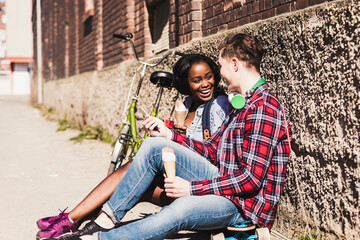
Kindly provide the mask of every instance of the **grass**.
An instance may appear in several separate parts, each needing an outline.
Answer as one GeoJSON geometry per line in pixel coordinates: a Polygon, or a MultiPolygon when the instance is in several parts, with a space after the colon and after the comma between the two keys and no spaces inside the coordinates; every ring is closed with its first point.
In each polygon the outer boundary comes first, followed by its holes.
{"type": "Polygon", "coordinates": [[[305,233],[301,234],[299,240],[319,240],[318,235],[317,237],[316,233],[312,232],[309,234],[310,233],[305,233]]]}
{"type": "Polygon", "coordinates": [[[44,117],[48,120],[55,120],[58,122],[58,126],[57,131],[64,131],[68,129],[78,129],[81,131],[80,134],[69,139],[72,141],[81,143],[84,139],[91,139],[100,140],[100,141],[114,145],[115,143],[111,136],[108,132],[104,131],[103,127],[99,126],[95,127],[91,126],[86,126],[82,128],[79,129],[78,125],[75,122],[75,121],[70,118],[69,118],[66,113],[63,118],[59,119],[54,109],[50,107],[50,108],[45,107],[37,105],[33,105],[33,108],[39,109],[42,113],[43,117],[44,117]]]}
{"type": "Polygon", "coordinates": [[[58,127],[57,131],[64,131],[68,129],[68,128],[72,129],[76,129],[77,127],[77,125],[69,118],[68,118],[66,114],[65,114],[63,118],[58,120],[58,127]]]}
{"type": "Polygon", "coordinates": [[[43,116],[47,119],[53,120],[54,118],[54,116],[55,112],[53,108],[46,108],[48,109],[44,109],[43,114],[43,116]]]}
{"type": "MultiPolygon", "coordinates": [[[[84,127],[79,129],[81,131],[80,134],[74,137],[70,138],[70,140],[76,142],[80,143],[85,139],[90,139],[99,140],[106,143],[112,143],[112,139],[109,133],[105,131],[104,131],[103,127],[99,126],[96,127],[88,125],[84,127]]],[[[78,129],[78,127],[74,121],[67,117],[66,113],[63,118],[58,120],[58,127],[57,131],[64,131],[70,128],[71,129],[78,129]]]]}
{"type": "Polygon", "coordinates": [[[90,126],[85,126],[85,127],[81,129],[81,133],[77,136],[69,139],[75,142],[81,142],[85,139],[96,139],[106,143],[112,143],[112,139],[108,132],[104,131],[102,127],[100,126],[96,127],[90,126]]]}
{"type": "Polygon", "coordinates": [[[44,106],[36,105],[38,104],[33,104],[32,107],[36,109],[40,110],[40,113],[41,111],[43,117],[44,117],[48,120],[56,120],[56,116],[55,111],[54,109],[50,107],[50,108],[44,106]]]}

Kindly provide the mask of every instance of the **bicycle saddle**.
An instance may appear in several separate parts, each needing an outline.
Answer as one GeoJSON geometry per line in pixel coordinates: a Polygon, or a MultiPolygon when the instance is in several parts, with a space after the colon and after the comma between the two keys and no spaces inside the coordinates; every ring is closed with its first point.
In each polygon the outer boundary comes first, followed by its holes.
{"type": "Polygon", "coordinates": [[[173,77],[172,73],[160,71],[156,71],[152,73],[150,77],[150,80],[153,84],[158,85],[161,87],[165,87],[170,88],[172,87],[173,77]]]}

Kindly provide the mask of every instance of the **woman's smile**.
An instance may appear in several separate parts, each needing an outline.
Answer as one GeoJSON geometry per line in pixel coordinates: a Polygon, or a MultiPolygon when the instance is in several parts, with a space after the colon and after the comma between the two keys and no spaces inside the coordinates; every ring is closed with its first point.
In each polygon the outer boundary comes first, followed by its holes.
{"type": "Polygon", "coordinates": [[[210,88],[202,91],[199,91],[200,95],[204,98],[209,98],[207,97],[211,96],[211,89],[210,88]]]}
{"type": "Polygon", "coordinates": [[[188,79],[190,88],[194,101],[198,107],[200,105],[204,102],[209,101],[212,97],[214,90],[215,81],[213,72],[212,72],[210,67],[207,63],[203,62],[198,62],[200,63],[193,64],[189,71],[189,74],[188,79]]]}

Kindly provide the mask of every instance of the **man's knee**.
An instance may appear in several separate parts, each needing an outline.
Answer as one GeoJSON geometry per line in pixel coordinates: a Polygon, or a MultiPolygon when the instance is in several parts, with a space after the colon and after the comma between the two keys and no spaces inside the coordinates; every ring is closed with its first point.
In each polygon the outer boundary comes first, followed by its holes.
{"type": "Polygon", "coordinates": [[[196,210],[196,206],[195,208],[194,203],[191,196],[187,197],[182,197],[177,199],[173,202],[170,205],[168,210],[173,218],[181,219],[185,218],[195,211],[196,210]]]}

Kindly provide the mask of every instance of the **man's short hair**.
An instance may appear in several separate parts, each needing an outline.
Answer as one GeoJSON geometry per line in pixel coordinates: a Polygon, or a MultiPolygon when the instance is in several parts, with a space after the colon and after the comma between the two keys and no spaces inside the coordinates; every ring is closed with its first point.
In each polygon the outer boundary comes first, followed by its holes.
{"type": "Polygon", "coordinates": [[[250,35],[246,33],[238,33],[229,35],[219,43],[218,49],[221,51],[221,57],[228,58],[235,57],[242,61],[246,63],[248,67],[254,67],[260,73],[260,64],[264,51],[259,40],[254,36],[250,35]]]}

